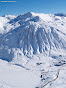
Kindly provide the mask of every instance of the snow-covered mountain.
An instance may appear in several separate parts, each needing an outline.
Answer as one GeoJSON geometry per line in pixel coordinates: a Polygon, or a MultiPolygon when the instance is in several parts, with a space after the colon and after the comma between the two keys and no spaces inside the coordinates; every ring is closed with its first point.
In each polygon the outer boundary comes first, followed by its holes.
{"type": "Polygon", "coordinates": [[[39,13],[27,12],[29,13],[18,15],[20,16],[7,15],[3,15],[5,16],[0,17],[0,88],[66,88],[66,69],[66,48],[66,17],[64,16],[60,16],[63,14],[58,14],[52,15],[54,14],[47,14],[39,13]],[[7,61],[4,61],[5,60],[7,61]]]}
{"type": "Polygon", "coordinates": [[[66,14],[62,13],[58,13],[54,15],[59,16],[61,16],[66,17],[66,14]]]}
{"type": "Polygon", "coordinates": [[[45,53],[43,54],[46,55],[50,56],[51,49],[52,50],[56,50],[61,49],[65,50],[66,48],[66,28],[65,30],[66,24],[66,17],[62,17],[51,14],[43,14],[41,13],[39,14],[31,12],[28,12],[28,13],[17,16],[6,15],[1,17],[0,18],[0,25],[1,23],[0,28],[1,32],[0,33],[0,58],[5,59],[9,61],[11,61],[15,59],[21,58],[25,56],[29,57],[35,54],[45,53]]]}

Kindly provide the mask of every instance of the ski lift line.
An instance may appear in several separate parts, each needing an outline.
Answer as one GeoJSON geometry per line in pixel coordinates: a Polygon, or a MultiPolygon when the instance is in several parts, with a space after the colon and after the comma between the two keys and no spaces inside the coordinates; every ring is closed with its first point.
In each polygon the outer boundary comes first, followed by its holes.
{"type": "Polygon", "coordinates": [[[17,2],[15,1],[0,1],[3,2],[17,2]]]}

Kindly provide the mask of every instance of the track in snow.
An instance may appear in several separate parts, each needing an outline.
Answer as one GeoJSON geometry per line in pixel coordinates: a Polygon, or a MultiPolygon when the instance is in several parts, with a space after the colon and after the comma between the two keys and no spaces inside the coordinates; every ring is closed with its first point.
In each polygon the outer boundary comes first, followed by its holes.
{"type": "Polygon", "coordinates": [[[64,64],[60,69],[59,68],[56,76],[54,79],[47,82],[43,85],[39,88],[41,88],[45,87],[45,86],[54,81],[59,77],[60,71],[63,66],[64,68],[64,64]]]}

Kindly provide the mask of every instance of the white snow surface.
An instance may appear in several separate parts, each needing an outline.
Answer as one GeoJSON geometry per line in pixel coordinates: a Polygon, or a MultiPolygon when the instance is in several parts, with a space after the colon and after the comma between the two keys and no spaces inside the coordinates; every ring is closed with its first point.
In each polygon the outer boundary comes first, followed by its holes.
{"type": "Polygon", "coordinates": [[[65,83],[66,77],[66,40],[66,17],[64,16],[58,16],[51,14],[36,13],[32,12],[27,12],[29,13],[18,15],[19,16],[9,15],[0,16],[0,88],[66,88],[66,81],[65,83]],[[57,77],[58,74],[58,78],[56,80],[49,83],[46,86],[42,87],[43,85],[57,77]],[[41,76],[42,74],[42,78],[41,76]]]}

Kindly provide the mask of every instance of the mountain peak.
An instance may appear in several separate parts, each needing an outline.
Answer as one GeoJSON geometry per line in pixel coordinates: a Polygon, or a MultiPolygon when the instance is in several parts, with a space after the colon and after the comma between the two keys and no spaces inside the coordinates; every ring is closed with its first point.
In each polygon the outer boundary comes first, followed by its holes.
{"type": "Polygon", "coordinates": [[[66,14],[62,13],[58,13],[54,15],[59,16],[60,16],[63,17],[61,16],[66,17],[66,14]]]}
{"type": "Polygon", "coordinates": [[[31,15],[36,13],[33,12],[29,12],[25,14],[31,14],[31,15]]]}

